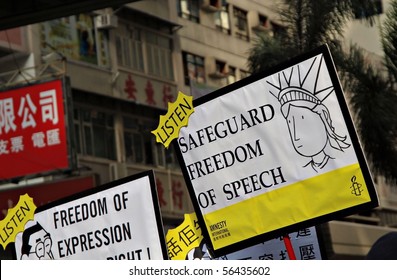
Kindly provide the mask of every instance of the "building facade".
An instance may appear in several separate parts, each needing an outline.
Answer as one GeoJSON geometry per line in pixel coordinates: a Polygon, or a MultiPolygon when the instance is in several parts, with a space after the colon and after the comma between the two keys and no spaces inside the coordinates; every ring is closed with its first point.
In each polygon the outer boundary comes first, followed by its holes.
{"type": "MultiPolygon", "coordinates": [[[[71,100],[68,129],[71,136],[70,150],[76,162],[69,170],[47,174],[35,174],[11,180],[3,180],[0,186],[0,195],[4,197],[3,212],[17,203],[9,193],[43,188],[51,185],[54,190],[54,197],[38,199],[42,204],[66,194],[59,191],[66,183],[80,185],[82,189],[98,186],[151,168],[155,171],[159,200],[166,230],[180,224],[184,213],[194,212],[172,145],[167,149],[157,143],[151,131],[157,128],[159,116],[165,114],[169,103],[175,101],[178,90],[196,98],[250,75],[247,64],[248,53],[259,32],[267,32],[275,36],[282,30],[276,10],[277,2],[253,0],[244,1],[232,0],[159,0],[147,1],[143,0],[120,6],[34,24],[0,32],[0,87],[4,90],[30,83],[63,77],[70,88],[71,100]]],[[[327,240],[330,259],[363,258],[374,241],[383,234],[392,230],[397,223],[397,195],[391,187],[378,181],[377,185],[382,207],[364,215],[355,215],[340,221],[332,221],[322,226],[327,240]]]]}

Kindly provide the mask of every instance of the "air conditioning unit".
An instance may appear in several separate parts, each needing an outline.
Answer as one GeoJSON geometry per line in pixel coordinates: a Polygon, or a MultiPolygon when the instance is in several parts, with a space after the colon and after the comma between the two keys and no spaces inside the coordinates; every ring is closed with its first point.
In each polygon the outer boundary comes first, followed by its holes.
{"type": "Polygon", "coordinates": [[[96,28],[101,29],[109,29],[116,28],[118,24],[118,21],[117,16],[110,14],[102,14],[104,15],[100,15],[96,16],[95,20],[95,24],[96,28]]]}

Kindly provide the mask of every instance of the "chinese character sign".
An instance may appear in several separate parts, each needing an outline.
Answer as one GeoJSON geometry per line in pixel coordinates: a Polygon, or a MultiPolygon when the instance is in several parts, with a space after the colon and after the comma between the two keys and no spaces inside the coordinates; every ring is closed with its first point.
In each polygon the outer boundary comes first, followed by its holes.
{"type": "Polygon", "coordinates": [[[48,172],[52,170],[69,168],[66,134],[63,92],[61,79],[49,82],[20,88],[0,93],[0,164],[2,167],[0,170],[0,180],[8,179],[37,173],[48,172]]]}
{"type": "Polygon", "coordinates": [[[181,260],[188,259],[188,254],[195,251],[195,248],[199,248],[203,240],[203,237],[195,213],[191,213],[189,214],[185,214],[183,223],[176,228],[169,230],[166,236],[166,239],[169,257],[172,260],[181,260]]]}
{"type": "MultiPolygon", "coordinates": [[[[170,260],[214,260],[289,260],[286,248],[283,241],[283,237],[279,237],[236,251],[232,253],[215,258],[209,252],[195,213],[194,212],[189,214],[185,214],[183,223],[176,228],[168,230],[166,238],[169,256],[170,260]]],[[[298,260],[317,260],[322,259],[326,252],[322,252],[322,245],[318,239],[317,227],[308,227],[289,234],[294,252],[298,260]]]]}
{"type": "MultiPolygon", "coordinates": [[[[282,237],[278,237],[273,239],[272,239],[238,251],[229,254],[215,259],[226,260],[290,260],[282,237]]],[[[305,228],[289,234],[294,252],[297,260],[320,260],[324,258],[325,254],[325,249],[324,251],[317,232],[316,227],[305,228]]]]}
{"type": "Polygon", "coordinates": [[[352,214],[378,205],[377,195],[344,98],[329,50],[323,46],[258,75],[252,76],[204,97],[193,100],[194,112],[190,117],[188,126],[182,127],[175,145],[181,166],[204,237],[209,241],[216,255],[224,255],[257,241],[259,237],[269,239],[294,230],[324,222],[339,216],[352,214]]]}

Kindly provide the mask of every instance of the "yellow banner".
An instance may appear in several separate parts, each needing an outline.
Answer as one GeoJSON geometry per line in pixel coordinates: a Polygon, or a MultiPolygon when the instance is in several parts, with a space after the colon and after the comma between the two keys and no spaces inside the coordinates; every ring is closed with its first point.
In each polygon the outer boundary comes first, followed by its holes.
{"type": "Polygon", "coordinates": [[[209,234],[215,249],[219,249],[243,240],[308,220],[371,201],[359,164],[354,164],[349,166],[339,169],[302,181],[272,191],[210,213],[204,216],[209,234]]]}

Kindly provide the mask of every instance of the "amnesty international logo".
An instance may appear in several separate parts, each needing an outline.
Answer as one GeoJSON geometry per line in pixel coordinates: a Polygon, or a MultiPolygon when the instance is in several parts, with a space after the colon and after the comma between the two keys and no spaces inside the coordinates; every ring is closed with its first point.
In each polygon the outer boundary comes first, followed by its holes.
{"type": "Polygon", "coordinates": [[[364,191],[362,187],[362,184],[361,184],[357,182],[356,181],[356,176],[353,176],[351,179],[352,185],[350,186],[351,192],[353,195],[357,196],[361,196],[361,193],[364,191]]]}

